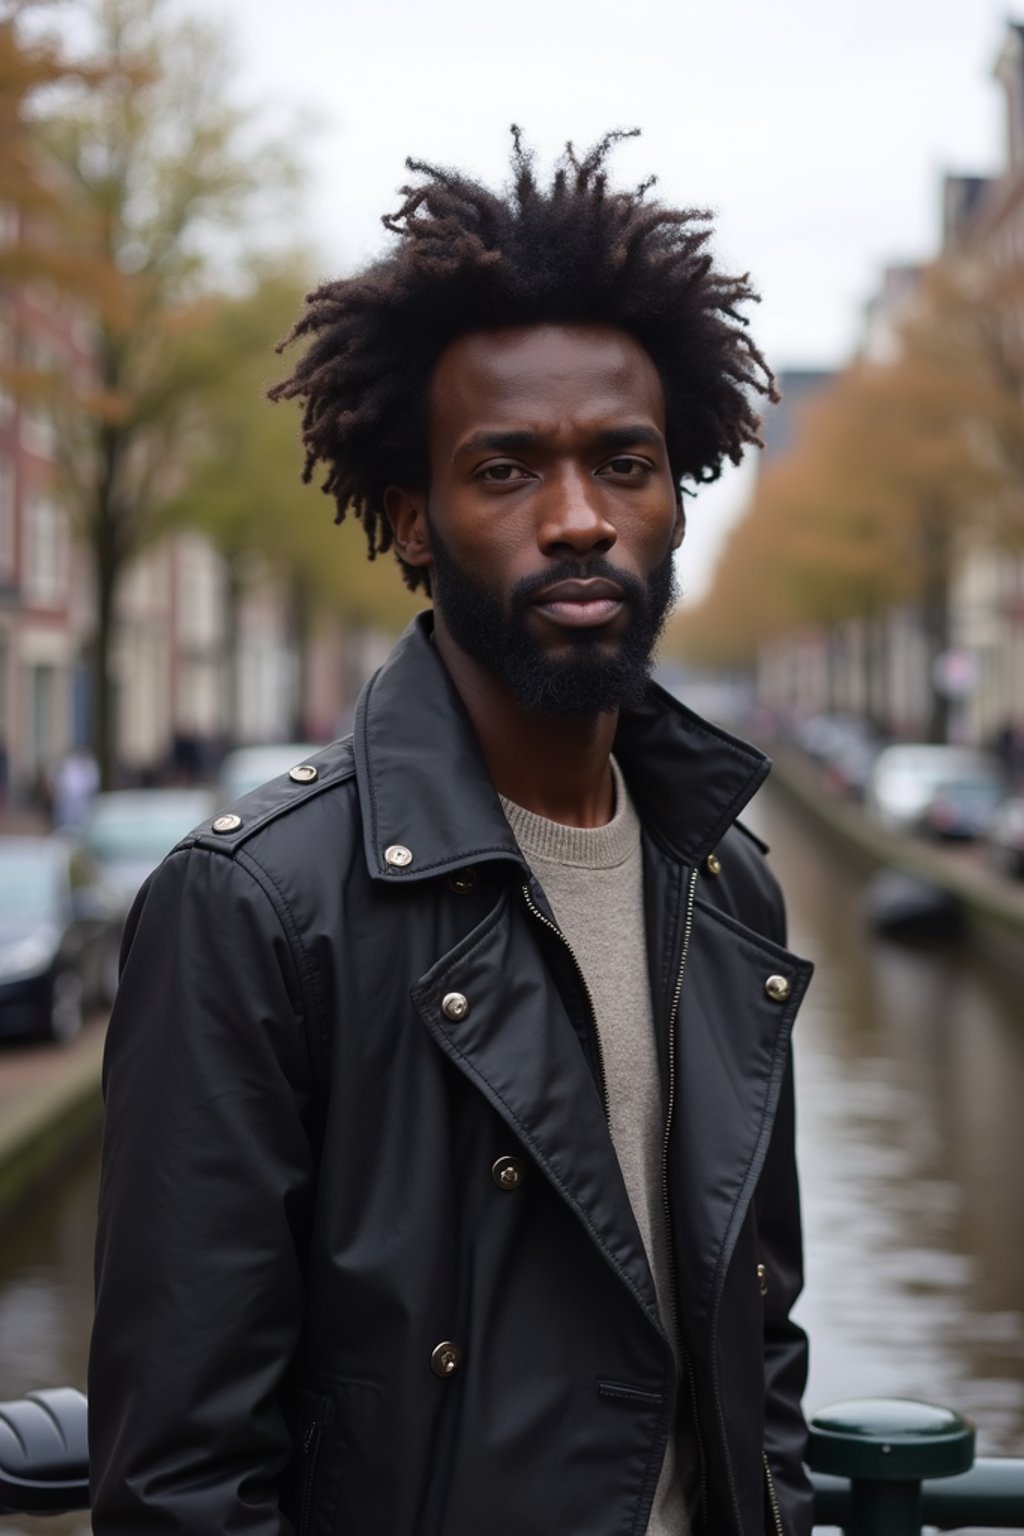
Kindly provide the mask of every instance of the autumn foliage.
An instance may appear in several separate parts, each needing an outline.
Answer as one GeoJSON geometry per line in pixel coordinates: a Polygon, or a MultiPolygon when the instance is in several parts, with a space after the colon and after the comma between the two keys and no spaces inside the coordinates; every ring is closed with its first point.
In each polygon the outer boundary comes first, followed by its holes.
{"type": "Polygon", "coordinates": [[[947,262],[926,273],[887,360],[858,359],[802,411],[793,449],[761,472],[751,504],[727,543],[712,589],[701,606],[677,618],[672,640],[690,659],[710,665],[735,666],[751,661],[763,643],[808,626],[829,626],[909,605],[918,609],[933,654],[948,645],[950,588],[965,553],[970,547],[1020,544],[1024,530],[1021,513],[1024,469],[1024,363],[1017,320],[1024,292],[1020,277],[1011,283],[963,263],[947,262]]]}

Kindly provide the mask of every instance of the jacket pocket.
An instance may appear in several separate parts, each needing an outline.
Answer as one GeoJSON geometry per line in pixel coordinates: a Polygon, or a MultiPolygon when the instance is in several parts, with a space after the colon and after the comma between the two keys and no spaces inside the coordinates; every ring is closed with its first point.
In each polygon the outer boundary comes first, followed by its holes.
{"type": "Polygon", "coordinates": [[[318,1476],[324,1439],[334,1417],[334,1405],[331,1399],[301,1389],[296,1395],[292,1418],[292,1454],[288,1477],[285,1504],[291,1515],[296,1536],[311,1536],[315,1514],[318,1476]]]}
{"type": "Polygon", "coordinates": [[[600,1379],[597,1383],[598,1396],[607,1400],[634,1404],[648,1408],[660,1406],[664,1400],[662,1392],[616,1381],[600,1379]]]}

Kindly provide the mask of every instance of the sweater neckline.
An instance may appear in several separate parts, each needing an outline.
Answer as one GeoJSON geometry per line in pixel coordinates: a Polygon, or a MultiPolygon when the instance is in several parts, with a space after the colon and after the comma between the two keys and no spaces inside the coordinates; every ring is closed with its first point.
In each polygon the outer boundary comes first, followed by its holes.
{"type": "Polygon", "coordinates": [[[641,830],[639,818],[631,800],[621,771],[613,755],[610,760],[614,789],[614,809],[612,819],[603,826],[584,828],[566,825],[533,812],[501,796],[501,805],[518,845],[529,863],[532,857],[584,868],[610,868],[621,864],[639,847],[641,830]]]}

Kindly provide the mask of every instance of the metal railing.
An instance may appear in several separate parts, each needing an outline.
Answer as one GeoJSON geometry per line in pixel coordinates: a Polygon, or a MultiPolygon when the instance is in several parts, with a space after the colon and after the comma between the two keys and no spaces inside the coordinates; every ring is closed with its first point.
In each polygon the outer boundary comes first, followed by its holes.
{"type": "Polygon", "coordinates": [[[971,1527],[978,1530],[1024,1530],[1024,1458],[974,1458],[974,1426],[953,1411],[906,1399],[867,1399],[839,1404],[821,1411],[812,1421],[808,1461],[816,1496],[816,1520],[820,1526],[837,1526],[848,1536],[920,1536],[924,1524],[946,1531],[971,1527]]]}
{"type": "MultiPolygon", "coordinates": [[[[923,1523],[944,1530],[1024,1530],[1024,1459],[999,1458],[974,1460],[974,1427],[952,1411],[904,1399],[871,1399],[840,1404],[819,1412],[812,1421],[809,1460],[816,1496],[816,1519],[819,1526],[839,1526],[847,1536],[920,1536],[923,1523]]],[[[0,1403],[0,1514],[29,1513],[41,1515],[88,1507],[88,1464],[85,1397],[75,1390],[64,1388],[37,1392],[11,1403],[0,1403]]]]}

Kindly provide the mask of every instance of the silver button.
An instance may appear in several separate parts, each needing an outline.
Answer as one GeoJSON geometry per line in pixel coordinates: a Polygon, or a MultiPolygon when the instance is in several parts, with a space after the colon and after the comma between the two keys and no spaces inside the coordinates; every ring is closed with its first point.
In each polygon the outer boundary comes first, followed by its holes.
{"type": "Polygon", "coordinates": [[[524,1177],[524,1168],[521,1160],[510,1156],[502,1156],[497,1159],[492,1166],[492,1179],[499,1189],[510,1191],[518,1189],[522,1184],[524,1177]]]}
{"type": "Polygon", "coordinates": [[[318,770],[311,763],[294,766],[289,772],[289,778],[293,781],[299,783],[309,783],[315,781],[318,777],[318,770]]]}
{"type": "Polygon", "coordinates": [[[765,991],[769,998],[776,1002],[783,1002],[789,997],[791,989],[790,981],[786,977],[779,975],[770,975],[765,982],[765,991]]]}
{"type": "Polygon", "coordinates": [[[705,869],[707,873],[713,876],[718,876],[721,872],[721,862],[716,853],[712,852],[707,857],[705,861],[705,869]]]}
{"type": "Polygon", "coordinates": [[[412,851],[403,845],[391,845],[385,849],[384,857],[387,865],[397,868],[403,868],[411,864],[413,858],[412,851]]]}
{"type": "Polygon", "coordinates": [[[445,995],[442,1001],[442,1010],[446,1017],[454,1021],[461,1021],[469,1013],[469,1004],[467,998],[459,992],[452,992],[445,995]]]}
{"type": "Polygon", "coordinates": [[[768,1286],[767,1269],[763,1262],[756,1265],[756,1271],[759,1284],[760,1295],[764,1296],[767,1292],[768,1286]]]}
{"type": "Polygon", "coordinates": [[[438,1344],[431,1353],[430,1362],[431,1369],[435,1375],[444,1378],[450,1377],[457,1371],[461,1363],[462,1353],[458,1345],[451,1341],[445,1340],[438,1344]]]}
{"type": "Polygon", "coordinates": [[[218,816],[212,823],[212,830],[216,833],[222,834],[231,832],[240,828],[242,824],[242,818],[232,812],[218,816]]]}

